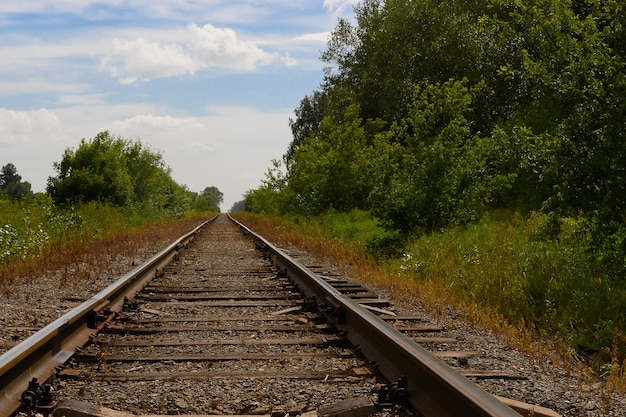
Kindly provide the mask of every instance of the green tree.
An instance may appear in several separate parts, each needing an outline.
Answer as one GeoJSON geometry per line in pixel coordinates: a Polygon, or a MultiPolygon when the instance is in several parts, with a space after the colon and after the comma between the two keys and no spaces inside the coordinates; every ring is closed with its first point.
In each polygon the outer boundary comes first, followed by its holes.
{"type": "Polygon", "coordinates": [[[426,0],[417,2],[408,0],[366,0],[355,8],[356,27],[345,21],[340,21],[332,35],[327,48],[322,54],[322,60],[329,66],[323,87],[327,90],[342,88],[350,91],[355,103],[359,105],[364,119],[380,118],[390,122],[399,120],[407,114],[407,107],[412,99],[413,88],[418,85],[424,86],[430,83],[444,82],[451,78],[459,80],[466,78],[473,84],[480,82],[493,68],[477,66],[485,64],[480,59],[484,49],[485,35],[471,26],[484,11],[486,1],[446,1],[426,0]]]}
{"type": "Polygon", "coordinates": [[[294,210],[295,200],[292,196],[287,188],[287,180],[281,161],[273,160],[272,165],[267,171],[260,187],[254,190],[250,190],[245,194],[243,202],[246,210],[256,213],[263,214],[279,215],[290,212],[294,210]]]}
{"type": "Polygon", "coordinates": [[[54,168],[57,173],[55,177],[48,177],[47,191],[56,203],[99,201],[107,202],[121,206],[130,204],[134,201],[133,185],[127,167],[125,149],[126,141],[120,138],[115,138],[107,132],[101,132],[91,141],[82,140],[77,150],[66,149],[61,162],[54,163],[54,168]]]}
{"type": "Polygon", "coordinates": [[[299,210],[309,213],[321,213],[331,208],[341,211],[348,211],[355,208],[369,208],[368,199],[372,186],[371,170],[370,166],[373,137],[384,125],[379,121],[368,121],[364,124],[359,116],[358,106],[350,106],[345,112],[342,123],[337,123],[333,117],[327,117],[322,121],[318,136],[306,139],[297,149],[287,168],[288,188],[299,210]]]}
{"type": "Polygon", "coordinates": [[[392,228],[431,230],[470,220],[492,206],[524,211],[543,210],[551,215],[550,236],[559,235],[559,218],[569,216],[583,219],[580,236],[587,236],[587,247],[597,258],[626,271],[625,149],[623,143],[626,120],[626,42],[626,9],[618,0],[445,0],[364,0],[355,10],[355,24],[340,19],[321,57],[327,67],[320,89],[304,99],[290,122],[294,138],[285,157],[287,175],[282,189],[266,189],[283,199],[281,206],[316,213],[330,207],[340,210],[369,205],[392,228]],[[383,120],[390,130],[372,135],[368,130],[368,120],[383,120]],[[358,192],[343,187],[350,182],[358,192]],[[358,115],[345,109],[358,109],[358,115]]]}
{"type": "Polygon", "coordinates": [[[220,212],[220,206],[223,201],[223,194],[217,187],[211,186],[213,187],[206,187],[201,194],[196,197],[196,207],[202,207],[203,210],[220,212]]]}
{"type": "Polygon", "coordinates": [[[162,155],[147,148],[139,141],[126,141],[120,138],[115,139],[124,145],[120,152],[125,162],[125,167],[129,177],[131,178],[133,198],[136,201],[148,201],[164,194],[162,188],[165,184],[170,176],[171,171],[162,159],[162,155]]]}
{"type": "Polygon", "coordinates": [[[289,119],[289,123],[292,131],[293,140],[290,144],[288,149],[283,159],[288,163],[293,157],[297,148],[309,137],[315,135],[319,130],[324,114],[323,104],[326,96],[323,92],[317,91],[310,96],[306,96],[301,102],[299,107],[295,109],[295,119],[289,119]]]}
{"type": "Polygon", "coordinates": [[[18,174],[17,169],[14,164],[9,163],[2,167],[0,174],[0,195],[6,194],[11,200],[20,200],[25,197],[32,196],[31,185],[29,182],[22,181],[22,177],[18,174]]]}
{"type": "Polygon", "coordinates": [[[246,210],[245,202],[244,200],[240,200],[240,201],[235,202],[229,211],[230,212],[238,212],[246,210]]]}
{"type": "Polygon", "coordinates": [[[56,175],[48,178],[47,191],[57,204],[63,204],[77,202],[100,201],[119,206],[138,204],[145,210],[168,210],[181,215],[190,204],[190,195],[186,188],[176,183],[171,177],[171,171],[165,164],[161,155],[145,147],[138,141],[129,141],[120,137],[115,137],[106,131],[98,134],[90,142],[83,139],[76,150],[66,149],[61,161],[54,164],[56,175]]]}
{"type": "Polygon", "coordinates": [[[513,176],[493,172],[488,169],[488,162],[493,154],[493,142],[488,138],[479,138],[471,133],[470,122],[465,116],[471,112],[472,98],[477,89],[469,90],[462,82],[450,81],[443,84],[434,84],[422,89],[416,87],[414,101],[409,107],[409,116],[396,124],[392,129],[394,135],[391,141],[379,142],[376,148],[377,168],[378,172],[376,176],[382,180],[371,193],[374,212],[386,225],[407,235],[419,230],[432,231],[453,224],[464,224],[477,218],[486,208],[497,191],[508,186],[513,176]]]}

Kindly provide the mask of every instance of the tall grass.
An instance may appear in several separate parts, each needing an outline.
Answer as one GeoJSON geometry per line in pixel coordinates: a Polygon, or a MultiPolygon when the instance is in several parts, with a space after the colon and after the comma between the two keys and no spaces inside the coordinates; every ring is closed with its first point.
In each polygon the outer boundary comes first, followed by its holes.
{"type": "Polygon", "coordinates": [[[614,386],[626,386],[619,376],[624,374],[623,365],[626,354],[626,282],[608,278],[603,269],[576,246],[576,222],[571,220],[562,224],[561,240],[543,239],[541,232],[549,220],[541,215],[521,216],[506,212],[491,214],[476,224],[419,237],[407,242],[398,255],[376,262],[365,249],[368,241],[389,238],[365,213],[341,214],[328,214],[319,218],[295,219],[266,219],[246,214],[241,214],[243,220],[252,224],[268,236],[301,247],[333,262],[344,263],[352,275],[371,282],[393,293],[400,302],[420,302],[434,310],[446,303],[465,311],[468,317],[506,335],[514,346],[533,352],[553,353],[563,355],[590,354],[592,366],[601,373],[611,372],[614,386]]]}
{"type": "Polygon", "coordinates": [[[60,268],[64,269],[61,280],[72,279],[80,278],[80,273],[76,271],[76,265],[83,264],[83,270],[104,259],[101,255],[124,254],[131,257],[145,241],[153,241],[163,239],[173,239],[199,222],[199,217],[206,218],[209,213],[191,214],[186,219],[173,219],[170,215],[163,213],[159,214],[136,207],[117,207],[95,202],[80,204],[73,207],[61,208],[54,206],[47,196],[39,194],[30,200],[18,202],[0,198],[0,291],[11,291],[13,284],[18,281],[23,282],[34,279],[45,271],[60,268]],[[74,265],[74,270],[70,271],[70,265],[74,265]],[[163,227],[166,222],[169,226],[163,227]]]}
{"type": "MultiPolygon", "coordinates": [[[[624,312],[626,308],[626,283],[616,282],[603,278],[602,271],[570,242],[573,238],[565,228],[561,241],[539,239],[537,233],[547,220],[538,214],[528,218],[517,217],[503,218],[487,217],[477,224],[423,237],[407,245],[404,256],[396,262],[397,268],[405,272],[406,279],[422,282],[432,282],[449,293],[466,309],[476,311],[487,311],[502,317],[513,325],[529,327],[541,337],[550,336],[563,340],[573,349],[601,352],[623,345],[622,336],[626,327],[624,312]]],[[[622,361],[626,352],[620,347],[612,352],[622,361]]]]}

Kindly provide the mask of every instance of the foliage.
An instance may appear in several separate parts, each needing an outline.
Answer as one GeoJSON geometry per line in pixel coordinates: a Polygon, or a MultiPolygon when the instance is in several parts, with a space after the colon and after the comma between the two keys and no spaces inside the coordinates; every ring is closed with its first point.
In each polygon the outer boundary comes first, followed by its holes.
{"type": "Polygon", "coordinates": [[[90,141],[83,139],[76,150],[67,148],[61,161],[53,164],[57,175],[48,179],[47,191],[56,204],[69,205],[79,202],[101,201],[117,206],[126,206],[139,203],[145,210],[168,210],[179,215],[183,214],[191,202],[190,194],[185,188],[174,181],[171,176],[171,171],[165,164],[161,155],[145,147],[138,141],[132,142],[112,135],[107,131],[100,133],[90,141]]]}
{"type": "Polygon", "coordinates": [[[474,221],[489,209],[506,208],[528,212],[542,210],[553,218],[551,238],[559,238],[559,218],[580,217],[586,220],[586,245],[578,248],[593,254],[597,262],[609,261],[616,274],[626,271],[619,255],[623,248],[626,213],[624,208],[626,157],[622,144],[626,123],[626,94],[624,33],[626,9],[614,0],[583,1],[535,0],[524,2],[509,0],[436,1],[366,0],[356,7],[354,23],[340,19],[321,57],[327,67],[319,90],[304,98],[295,112],[296,119],[290,121],[294,138],[285,156],[284,184],[267,194],[275,207],[270,211],[319,213],[329,210],[371,209],[385,225],[407,236],[474,221]],[[369,129],[374,120],[377,128],[369,129]]]}
{"type": "Polygon", "coordinates": [[[382,227],[376,218],[372,217],[370,212],[357,209],[355,209],[345,212],[331,210],[318,216],[299,216],[287,217],[307,234],[314,236],[322,236],[327,239],[361,250],[370,244],[370,242],[389,236],[388,232],[382,227]]]}
{"type": "Polygon", "coordinates": [[[82,138],[80,145],[75,151],[69,148],[65,150],[62,160],[53,166],[58,176],[49,178],[47,190],[57,204],[63,204],[82,201],[107,201],[113,204],[121,206],[130,204],[134,198],[133,185],[131,181],[131,176],[126,163],[126,141],[112,137],[108,132],[101,132],[93,140],[88,142],[82,138]]]}
{"type": "Polygon", "coordinates": [[[327,117],[322,121],[318,136],[309,138],[297,148],[288,166],[287,188],[294,199],[295,209],[300,212],[318,214],[331,208],[342,211],[368,207],[368,197],[373,185],[371,174],[371,163],[373,156],[372,139],[380,128],[380,123],[373,121],[362,122],[358,115],[358,106],[350,106],[345,112],[342,123],[337,123],[333,117],[327,117]]]}
{"type": "Polygon", "coordinates": [[[220,205],[223,201],[223,193],[216,187],[212,186],[210,187],[206,187],[200,195],[194,194],[194,208],[199,211],[207,211],[220,212],[220,205]]]}
{"type": "Polygon", "coordinates": [[[230,208],[229,212],[240,212],[245,210],[245,202],[244,200],[240,200],[240,201],[235,202],[231,208],[230,208]]]}
{"type": "Polygon", "coordinates": [[[171,211],[148,211],[136,206],[119,207],[106,203],[95,201],[65,206],[57,206],[49,195],[38,193],[33,198],[20,201],[11,200],[5,197],[0,197],[0,265],[11,266],[26,263],[39,258],[53,247],[60,251],[62,246],[82,241],[95,241],[119,234],[131,232],[143,227],[162,223],[180,217],[171,211]]]}
{"type": "Polygon", "coordinates": [[[451,224],[463,224],[475,220],[497,193],[509,187],[514,173],[490,170],[487,161],[493,159],[496,148],[491,138],[480,138],[472,135],[469,122],[466,116],[471,110],[472,98],[478,89],[469,90],[462,82],[449,81],[443,84],[435,84],[422,88],[416,87],[414,100],[409,107],[409,115],[391,128],[394,134],[391,142],[378,142],[377,151],[379,177],[384,179],[383,183],[375,188],[372,199],[374,213],[393,229],[409,235],[419,229],[429,232],[451,224]]]}
{"type": "Polygon", "coordinates": [[[246,210],[257,213],[276,215],[285,213],[288,209],[289,205],[288,201],[289,197],[287,191],[285,190],[287,182],[284,172],[282,170],[282,163],[277,160],[272,160],[273,166],[267,170],[266,174],[261,186],[254,190],[249,190],[244,197],[244,205],[246,210]]]}
{"type": "MultiPolygon", "coordinates": [[[[0,264],[6,264],[17,261],[24,262],[41,255],[45,249],[54,244],[58,244],[68,240],[70,235],[82,234],[86,225],[82,210],[77,210],[74,206],[66,209],[60,209],[54,206],[52,201],[49,197],[42,195],[37,195],[35,199],[28,202],[17,202],[4,199],[0,199],[0,249],[0,264]]],[[[101,207],[99,218],[103,220],[106,216],[107,210],[101,207]]],[[[97,233],[98,227],[92,232],[97,233]]]]}
{"type": "Polygon", "coordinates": [[[284,156],[284,161],[288,163],[293,157],[297,148],[309,137],[319,131],[324,114],[323,104],[328,101],[324,93],[316,90],[311,96],[307,96],[301,101],[300,105],[295,111],[295,119],[290,118],[289,122],[292,132],[293,140],[284,156]]]}
{"type": "MultiPolygon", "coordinates": [[[[626,306],[626,283],[603,278],[595,263],[590,262],[584,252],[576,251],[573,243],[579,240],[579,224],[571,218],[563,224],[562,242],[535,239],[536,233],[549,219],[540,213],[527,218],[519,216],[487,216],[476,224],[468,227],[450,229],[443,233],[432,234],[415,240],[405,248],[405,254],[397,263],[408,279],[431,283],[450,292],[469,310],[482,310],[495,312],[514,325],[530,326],[540,335],[558,336],[574,348],[582,348],[598,351],[613,346],[626,329],[626,321],[623,313],[626,306]]],[[[626,350],[611,351],[621,362],[626,356],[626,350]]]]}
{"type": "Polygon", "coordinates": [[[389,233],[366,244],[376,253],[392,254],[405,242],[416,242],[405,259],[410,276],[433,284],[441,280],[458,296],[467,295],[466,302],[488,307],[515,323],[526,321],[545,333],[561,334],[574,346],[580,344],[598,349],[626,344],[617,340],[626,330],[623,322],[626,266],[626,149],[623,145],[626,128],[626,8],[618,0],[421,0],[365,0],[355,8],[355,20],[339,20],[321,57],[327,67],[320,88],[302,100],[290,123],[294,138],[284,158],[286,170],[250,192],[245,206],[249,211],[310,216],[358,209],[372,212],[389,233]],[[491,223],[488,217],[500,210],[509,210],[529,217],[528,223],[491,223]],[[454,259],[441,277],[438,270],[426,272],[424,258],[454,259]],[[470,233],[485,233],[482,228],[491,229],[484,241],[504,242],[503,247],[464,243],[470,233]],[[453,251],[458,249],[466,256],[430,252],[428,248],[445,243],[453,251]],[[478,279],[487,267],[486,256],[495,260],[494,274],[478,279]],[[609,305],[606,312],[597,309],[609,305]],[[423,249],[417,242],[427,242],[423,249]]]}
{"type": "Polygon", "coordinates": [[[146,247],[147,242],[164,245],[198,224],[202,219],[193,213],[182,218],[167,217],[172,214],[165,211],[158,213],[148,213],[133,207],[116,207],[98,202],[83,203],[69,207],[57,207],[49,196],[39,193],[31,199],[16,201],[0,198],[0,293],[14,292],[17,287],[40,277],[48,271],[53,271],[58,285],[78,285],[82,278],[92,276],[95,271],[109,268],[106,264],[120,254],[135,260],[146,247]]]}
{"type": "Polygon", "coordinates": [[[17,168],[11,162],[3,166],[0,172],[0,196],[6,195],[13,200],[21,200],[22,198],[32,196],[31,185],[29,182],[22,181],[22,177],[17,172],[17,168]]]}

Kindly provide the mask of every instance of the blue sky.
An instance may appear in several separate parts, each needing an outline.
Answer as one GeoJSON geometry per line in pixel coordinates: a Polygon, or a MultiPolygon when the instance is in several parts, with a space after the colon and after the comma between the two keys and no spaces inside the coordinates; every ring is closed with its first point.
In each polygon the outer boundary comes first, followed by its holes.
{"type": "Polygon", "coordinates": [[[301,99],[319,86],[323,76],[319,55],[339,17],[350,18],[357,0],[50,0],[1,0],[0,9],[0,166],[13,163],[24,180],[31,183],[34,191],[44,191],[47,178],[54,174],[53,163],[60,161],[66,148],[76,149],[82,138],[88,139],[105,130],[127,139],[140,139],[144,145],[162,154],[176,181],[199,193],[207,186],[217,186],[224,194],[223,210],[228,210],[248,190],[258,187],[273,159],[280,159],[292,139],[288,121],[301,99]]]}

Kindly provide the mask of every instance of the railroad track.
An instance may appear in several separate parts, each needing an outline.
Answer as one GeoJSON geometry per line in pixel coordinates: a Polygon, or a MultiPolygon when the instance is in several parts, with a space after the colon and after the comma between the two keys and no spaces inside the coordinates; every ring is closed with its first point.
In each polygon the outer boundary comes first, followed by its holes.
{"type": "MultiPolygon", "coordinates": [[[[464,363],[475,353],[440,348],[453,343],[440,327],[421,322],[421,317],[397,316],[389,307],[389,302],[357,284],[314,265],[304,266],[250,230],[222,215],[193,231],[80,306],[0,356],[0,417],[12,416],[23,403],[45,409],[50,400],[35,403],[47,395],[45,382],[53,374],[53,385],[63,387],[56,397],[78,399],[137,414],[248,414],[297,415],[354,401],[367,412],[400,407],[415,410],[425,416],[518,416],[516,412],[443,363],[464,363]],[[371,394],[373,386],[380,388],[376,397],[371,394]],[[418,345],[433,348],[431,355],[418,345]]],[[[516,377],[496,372],[469,370],[462,371],[470,377],[516,377]]]]}

